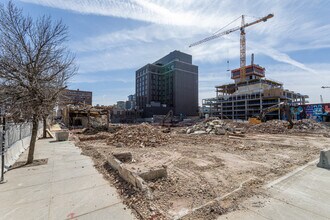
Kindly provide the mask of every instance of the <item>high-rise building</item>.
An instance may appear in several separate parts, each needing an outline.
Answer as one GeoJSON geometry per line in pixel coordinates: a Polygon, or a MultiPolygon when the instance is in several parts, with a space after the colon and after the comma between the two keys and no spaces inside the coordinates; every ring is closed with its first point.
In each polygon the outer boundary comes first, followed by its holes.
{"type": "Polygon", "coordinates": [[[192,64],[192,56],[175,50],[167,55],[151,64],[146,65],[136,71],[136,108],[143,109],[145,117],[150,117],[156,114],[165,114],[172,109],[175,115],[181,115],[192,116],[198,114],[198,66],[192,64]]]}

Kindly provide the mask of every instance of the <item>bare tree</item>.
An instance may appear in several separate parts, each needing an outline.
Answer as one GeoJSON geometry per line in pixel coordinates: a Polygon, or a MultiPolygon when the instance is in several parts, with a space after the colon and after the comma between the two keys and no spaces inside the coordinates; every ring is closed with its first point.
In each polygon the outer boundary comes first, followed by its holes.
{"type": "Polygon", "coordinates": [[[68,35],[67,28],[61,21],[52,22],[51,18],[46,16],[41,17],[35,20],[30,17],[23,14],[22,10],[18,8],[10,1],[7,6],[0,4],[0,102],[6,105],[6,108],[14,119],[21,118],[32,120],[32,132],[27,163],[33,163],[33,158],[38,129],[38,123],[42,116],[47,114],[54,105],[60,93],[66,86],[67,80],[76,73],[77,69],[74,63],[74,56],[67,49],[64,44],[67,40],[68,35]]]}

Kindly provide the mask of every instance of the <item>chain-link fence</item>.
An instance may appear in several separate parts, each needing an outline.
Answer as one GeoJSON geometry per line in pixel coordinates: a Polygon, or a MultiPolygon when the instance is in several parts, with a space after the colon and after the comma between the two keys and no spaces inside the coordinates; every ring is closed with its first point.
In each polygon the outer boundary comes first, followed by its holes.
{"type": "MultiPolygon", "coordinates": [[[[5,170],[6,171],[10,166],[14,164],[19,157],[21,153],[22,153],[28,148],[32,132],[32,124],[33,123],[30,122],[26,123],[17,124],[11,123],[7,123],[5,127],[5,143],[4,152],[2,152],[2,147],[1,147],[0,148],[0,155],[4,154],[5,170]]],[[[2,136],[3,129],[3,125],[0,125],[0,147],[2,143],[3,141],[3,134],[2,136]]],[[[43,124],[40,121],[38,128],[38,137],[42,132],[43,124]]],[[[2,169],[2,157],[0,157],[0,169],[2,169]]]]}

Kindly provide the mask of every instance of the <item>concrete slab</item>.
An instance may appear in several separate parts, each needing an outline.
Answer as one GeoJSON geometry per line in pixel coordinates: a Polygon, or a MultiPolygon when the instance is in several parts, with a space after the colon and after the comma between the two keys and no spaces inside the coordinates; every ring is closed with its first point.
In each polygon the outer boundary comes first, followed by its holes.
{"type": "MultiPolygon", "coordinates": [[[[48,158],[48,163],[45,165],[30,167],[24,167],[8,171],[5,175],[5,179],[8,182],[0,185],[0,201],[2,201],[0,207],[0,220],[19,219],[71,219],[75,216],[82,216],[78,218],[101,219],[136,219],[131,212],[122,202],[115,188],[110,185],[94,167],[92,160],[88,157],[80,154],[81,151],[71,142],[67,141],[61,142],[52,142],[52,139],[43,139],[37,141],[35,159],[48,158]]],[[[27,151],[22,154],[20,160],[26,160],[27,155],[27,151]]]]}
{"type": "MultiPolygon", "coordinates": [[[[323,220],[327,219],[327,218],[316,213],[308,211],[301,207],[295,204],[291,204],[284,201],[273,198],[269,198],[265,204],[264,202],[264,206],[258,207],[253,207],[255,206],[249,204],[248,209],[256,213],[261,216],[263,216],[270,219],[301,219],[299,220],[306,219],[323,220]]],[[[260,201],[258,198],[252,198],[252,203],[256,203],[260,201]]]]}
{"type": "Polygon", "coordinates": [[[59,161],[54,161],[54,171],[57,170],[68,169],[81,167],[82,168],[86,166],[94,166],[93,162],[91,160],[87,160],[83,159],[81,160],[71,161],[67,162],[59,161]]]}
{"type": "Polygon", "coordinates": [[[48,219],[49,201],[49,199],[45,199],[43,200],[35,201],[30,203],[26,203],[17,205],[8,205],[5,203],[1,203],[0,210],[1,215],[0,218],[2,220],[12,220],[29,219],[34,220],[32,219],[39,220],[48,219]]]}
{"type": "Polygon", "coordinates": [[[0,185],[0,192],[16,189],[25,188],[25,187],[41,185],[48,183],[50,183],[52,175],[52,172],[38,173],[38,174],[21,176],[15,176],[14,172],[22,174],[22,172],[28,172],[26,169],[18,171],[20,169],[14,169],[16,170],[8,171],[5,175],[5,179],[7,183],[0,185]]]}
{"type": "Polygon", "coordinates": [[[54,170],[53,173],[53,182],[59,181],[67,179],[70,179],[83,176],[87,176],[99,173],[94,169],[96,168],[88,166],[83,166],[83,168],[81,167],[72,167],[69,169],[54,170]]]}
{"type": "Polygon", "coordinates": [[[249,220],[265,220],[270,219],[265,217],[259,214],[247,209],[243,209],[245,210],[238,210],[219,217],[218,220],[236,220],[240,219],[249,220]]]}
{"type": "Polygon", "coordinates": [[[51,160],[54,164],[54,166],[56,169],[62,165],[66,166],[70,166],[70,164],[77,164],[82,162],[82,161],[86,163],[87,163],[87,162],[93,166],[94,165],[93,161],[89,158],[82,157],[82,158],[75,160],[68,161],[68,160],[59,159],[55,159],[51,158],[51,160]]]}
{"type": "Polygon", "coordinates": [[[7,176],[14,175],[16,179],[16,177],[21,177],[38,174],[50,172],[52,172],[53,167],[48,164],[44,165],[28,167],[23,167],[11,170],[10,169],[11,173],[9,173],[8,171],[7,176]]]}
{"type": "Polygon", "coordinates": [[[330,172],[327,170],[314,167],[314,172],[307,172],[307,174],[305,170],[305,175],[300,176],[300,178],[293,181],[288,180],[278,184],[270,190],[273,198],[274,198],[299,207],[303,209],[325,217],[330,218],[330,193],[329,180],[330,172]],[[328,176],[328,180],[324,177],[328,176]],[[321,176],[321,178],[318,177],[321,176]]]}
{"type": "Polygon", "coordinates": [[[52,194],[55,195],[61,195],[78,191],[86,189],[110,184],[108,182],[102,179],[99,179],[99,174],[93,174],[91,175],[74,178],[68,179],[62,181],[54,182],[52,184],[52,194]]]}
{"type": "Polygon", "coordinates": [[[94,187],[82,190],[67,194],[57,196],[52,199],[50,207],[50,219],[65,219],[71,213],[77,216],[84,214],[110,206],[122,202],[116,195],[116,190],[112,188],[107,185],[101,185],[103,186],[94,187]]]}
{"type": "Polygon", "coordinates": [[[123,215],[123,210],[125,211],[127,210],[125,206],[123,204],[119,203],[118,204],[112,205],[108,207],[89,213],[86,214],[78,217],[79,220],[91,220],[89,219],[98,220],[110,219],[123,220],[132,220],[135,218],[127,218],[127,215],[123,215]]]}
{"type": "Polygon", "coordinates": [[[326,219],[330,219],[330,184],[329,186],[330,178],[330,171],[328,170],[316,167],[316,164],[312,164],[297,172],[293,173],[293,175],[289,175],[285,178],[280,178],[280,181],[274,181],[274,184],[269,184],[270,187],[266,189],[267,196],[263,198],[261,197],[253,197],[244,202],[242,206],[247,210],[243,211],[238,211],[221,216],[217,219],[252,219],[266,219],[317,219],[321,220],[326,219]]]}
{"type": "Polygon", "coordinates": [[[49,198],[51,193],[51,188],[49,184],[42,184],[44,185],[39,185],[11,190],[0,192],[0,201],[3,201],[2,204],[11,205],[15,205],[19,204],[35,202],[35,201],[44,200],[49,198]]]}

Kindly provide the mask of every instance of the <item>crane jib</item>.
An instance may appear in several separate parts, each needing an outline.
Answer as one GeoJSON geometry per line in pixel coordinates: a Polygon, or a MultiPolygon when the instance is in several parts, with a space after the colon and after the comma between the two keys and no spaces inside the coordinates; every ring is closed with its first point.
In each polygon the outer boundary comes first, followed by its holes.
{"type": "Polygon", "coordinates": [[[264,22],[273,17],[274,17],[274,14],[268,14],[268,15],[264,17],[254,21],[250,23],[248,23],[239,27],[236,27],[225,31],[217,34],[215,35],[210,36],[201,40],[191,44],[189,47],[195,46],[208,41],[215,39],[224,35],[226,35],[238,30],[242,30],[247,27],[251,26],[258,23],[262,21],[264,21],[264,22]]]}

